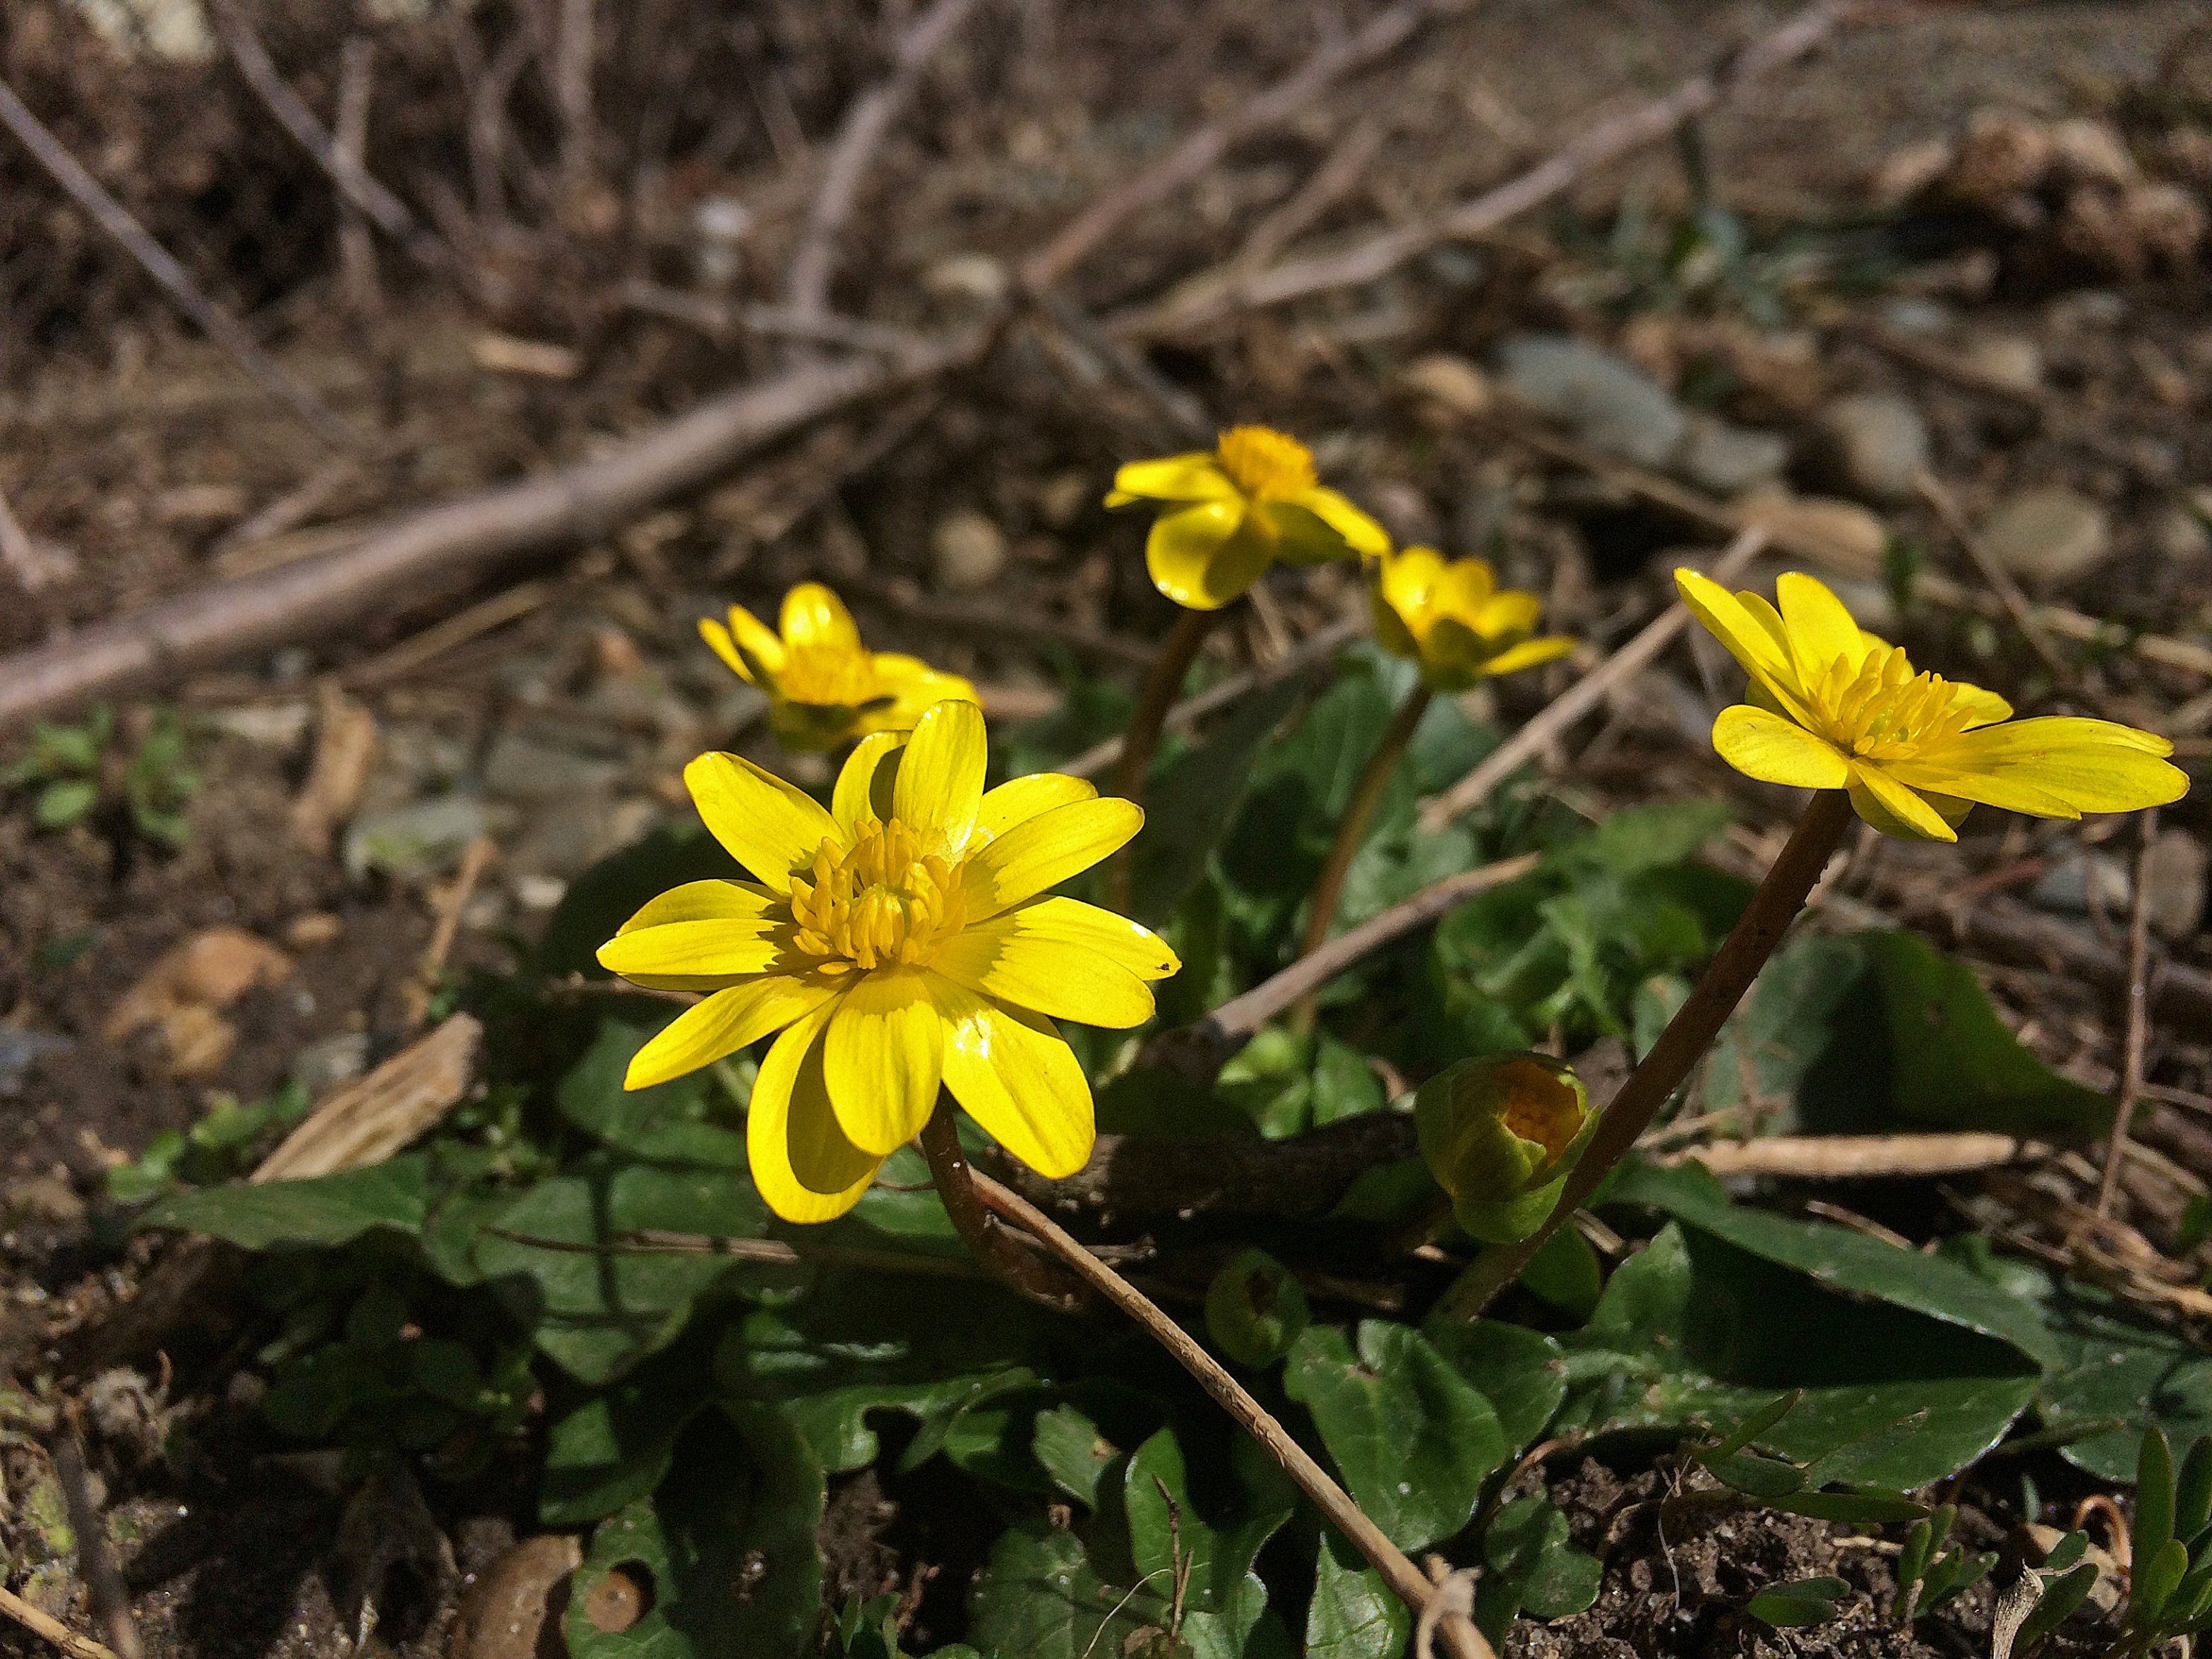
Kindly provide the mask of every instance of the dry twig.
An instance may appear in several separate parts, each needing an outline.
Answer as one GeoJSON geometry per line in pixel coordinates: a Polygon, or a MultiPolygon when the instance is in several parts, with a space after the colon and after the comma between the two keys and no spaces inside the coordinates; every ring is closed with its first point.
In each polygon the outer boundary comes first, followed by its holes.
{"type": "Polygon", "coordinates": [[[336,449],[355,447],[358,438],[313,391],[270,356],[244,325],[201,293],[180,264],[98,182],[36,117],[4,80],[0,80],[0,120],[48,173],[111,239],[129,253],[194,323],[227,351],[262,388],[289,408],[313,433],[336,449]]]}
{"type": "Polygon", "coordinates": [[[71,1631],[58,1620],[6,1589],[0,1587],[0,1613],[75,1659],[120,1659],[118,1656],[104,1644],[71,1631]]]}
{"type": "Polygon", "coordinates": [[[2019,1161],[2032,1151],[2031,1145],[2011,1136],[1991,1133],[1962,1132],[1870,1135],[1779,1136],[1699,1144],[1668,1157],[1663,1162],[1696,1161],[1719,1176],[1753,1175],[1801,1180],[1849,1180],[1923,1177],[1985,1170],[2019,1161]]]}
{"type": "Polygon", "coordinates": [[[2094,1207],[2100,1218],[2110,1214],[2116,1194],[2132,1119],[2143,1088],[2149,1018],[2149,900],[2152,848],[2156,837],[2159,812],[2155,806],[2143,811],[2139,817],[2141,846],[2136,864],[2129,939],[2123,1076],[2094,1207]]]}
{"type": "Polygon", "coordinates": [[[116,1659],[140,1659],[143,1650],[129,1607],[129,1599],[104,1520],[93,1497],[82,1447],[74,1420],[65,1421],[52,1438],[50,1451],[57,1480],[62,1489],[71,1528],[76,1535],[78,1577],[85,1587],[88,1613],[95,1626],[102,1630],[116,1659]]]}
{"type": "Polygon", "coordinates": [[[483,1028],[472,1016],[456,1014],[379,1066],[322,1102],[250,1175],[252,1182],[304,1179],[380,1164],[425,1133],[466,1095],[483,1028]]]}
{"type": "Polygon", "coordinates": [[[72,556],[35,542],[17,520],[4,495],[0,495],[0,565],[11,573],[27,592],[34,592],[73,574],[76,562],[72,556]]]}
{"type": "Polygon", "coordinates": [[[2014,624],[2060,685],[2070,685],[2075,678],[2071,665],[2066,661],[2040,623],[2021,586],[1990,553],[1949,489],[1932,474],[1922,470],[1912,479],[1916,489],[1992,589],[2014,624]]]}
{"type": "MultiPolygon", "coordinates": [[[[341,49],[338,106],[334,134],[335,153],[358,169],[364,167],[368,124],[373,94],[374,46],[364,36],[349,37],[341,49]]],[[[365,317],[378,312],[381,304],[374,246],[367,218],[349,198],[342,203],[339,244],[342,285],[355,312],[365,317]]]]}
{"type": "Polygon", "coordinates": [[[405,1017],[410,1026],[419,1024],[427,1016],[429,1006],[457,940],[462,915],[497,848],[489,837],[477,836],[465,846],[456,874],[434,896],[434,927],[404,994],[405,1017]]]}

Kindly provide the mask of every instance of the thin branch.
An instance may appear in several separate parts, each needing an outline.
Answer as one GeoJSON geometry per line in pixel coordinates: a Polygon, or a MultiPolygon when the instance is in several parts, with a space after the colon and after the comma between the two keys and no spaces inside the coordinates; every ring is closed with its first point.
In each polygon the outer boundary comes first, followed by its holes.
{"type": "Polygon", "coordinates": [[[0,1587],[0,1613],[49,1643],[73,1659],[119,1659],[113,1650],[100,1642],[71,1631],[58,1620],[6,1589],[0,1587]]]}
{"type": "Polygon", "coordinates": [[[288,406],[313,433],[336,449],[356,447],[359,439],[317,395],[269,355],[245,326],[202,294],[184,269],[79,162],[29,109],[4,79],[0,79],[0,121],[109,237],[131,255],[180,310],[228,352],[258,384],[288,406]]]}
{"type": "Polygon", "coordinates": [[[1092,204],[1020,266],[1021,285],[1034,289],[1049,288],[1065,278],[1124,221],[1200,178],[1236,143],[1289,119],[1340,77],[1364,68],[1395,49],[1439,15],[1464,9],[1464,0],[1399,0],[1353,33],[1324,45],[1289,76],[1257,94],[1236,110],[1191,134],[1152,167],[1092,204]]]}
{"type": "Polygon", "coordinates": [[[73,1418],[65,1421],[53,1437],[49,1449],[58,1484],[61,1486],[70,1527],[76,1535],[77,1575],[84,1585],[88,1613],[95,1626],[101,1629],[116,1659],[141,1659],[143,1649],[130,1610],[129,1599],[104,1519],[94,1498],[77,1427],[73,1418]]]}
{"type": "Polygon", "coordinates": [[[518,555],[584,540],[675,492],[702,484],[765,442],[836,410],[981,358],[994,337],[988,327],[943,339],[931,352],[891,364],[847,362],[807,365],[708,401],[613,452],[578,465],[398,517],[342,549],[228,583],[203,587],[81,629],[66,640],[0,659],[0,728],[90,696],[170,678],[244,650],[281,642],[349,621],[401,597],[417,600],[427,588],[460,586],[482,569],[518,555]]]}
{"type": "Polygon", "coordinates": [[[74,574],[76,564],[74,555],[38,543],[22,528],[3,494],[0,494],[0,566],[13,574],[27,593],[37,592],[74,574]]]}
{"type": "Polygon", "coordinates": [[[1932,474],[1923,470],[1914,474],[1915,488],[1990,587],[2021,634],[2061,686],[2072,686],[2077,678],[2072,665],[2063,656],[2040,623],[2018,583],[1991,554],[1949,489],[1932,474]]]}
{"type": "MultiPolygon", "coordinates": [[[[1024,1228],[1083,1280],[1142,1327],[1272,1455],[1336,1528],[1357,1548],[1398,1595],[1418,1613],[1426,1612],[1435,1590],[1427,1577],[1396,1547],[1350,1496],[1249,1393],[1171,1317],[1024,1198],[980,1174],[974,1178],[977,1194],[989,1210],[1024,1228]]],[[[1440,1626],[1445,1646],[1455,1659],[1496,1659],[1488,1644],[1464,1616],[1449,1616],[1440,1626]]]]}
{"type": "Polygon", "coordinates": [[[948,1095],[941,1094],[918,1138],[940,1201],[955,1230],[973,1254],[1009,1286],[1028,1298],[1061,1311],[1073,1311],[1081,1304],[1081,1293],[1044,1259],[1025,1251],[983,1200],[979,1189],[982,1179],[974,1171],[959,1141],[954,1110],[948,1095]]]}
{"type": "Polygon", "coordinates": [[[1209,1086],[1224,1063],[1267,1022],[1367,956],[1479,894],[1532,873],[1541,864],[1542,854],[1532,852],[1444,878],[1364,922],[1344,932],[1190,1026],[1162,1034],[1147,1044],[1139,1063],[1173,1071],[1209,1086]]]}
{"type": "Polygon", "coordinates": [[[857,97],[849,106],[830,150],[799,246],[788,269],[785,289],[789,307],[803,318],[826,313],[837,240],[855,208],[862,179],[890,127],[918,88],[928,63],[975,8],[975,0],[935,0],[904,33],[896,48],[891,73],[857,97]]]}
{"type": "Polygon", "coordinates": [[[765,335],[804,339],[848,349],[895,356],[927,348],[930,337],[904,328],[829,313],[803,313],[789,307],[727,301],[641,280],[632,280],[623,288],[623,302],[632,309],[683,323],[720,343],[739,329],[765,335]]]}
{"type": "Polygon", "coordinates": [[[1747,1175],[1807,1181],[1915,1178],[1978,1171],[2014,1163],[2033,1153],[2035,1145],[2008,1135],[1983,1132],[1820,1136],[1775,1136],[1699,1144],[1660,1160],[1666,1163],[1696,1162],[1719,1176],[1747,1175]]]}
{"type": "Polygon", "coordinates": [[[1684,121],[1718,106],[1757,79],[1811,52],[1831,35],[1844,8],[1840,0],[1821,0],[1719,65],[1686,80],[1664,96],[1628,113],[1595,125],[1543,162],[1502,185],[1408,225],[1382,233],[1341,251],[1285,262],[1207,293],[1184,308],[1149,307],[1107,319],[1116,332],[1148,335],[1186,330],[1236,313],[1377,281],[1440,243],[1485,236],[1511,218],[1564,193],[1592,172],[1676,132],[1684,121]]]}
{"type": "Polygon", "coordinates": [[[2123,1074],[2094,1210],[2099,1217],[2109,1216],[2116,1194],[2134,1113],[2143,1090],[2149,1017],[2149,963],[2150,879],[2159,814],[2155,807],[2143,811],[2139,818],[2141,844],[2135,869],[2129,941],[2123,1074]]]}
{"type": "Polygon", "coordinates": [[[561,172],[564,185],[572,190],[584,183],[592,173],[595,144],[592,77],[594,58],[594,0],[561,0],[551,72],[556,100],[562,119],[561,172]]]}
{"type": "MultiPolygon", "coordinates": [[[[374,46],[366,37],[352,36],[341,48],[338,105],[335,130],[335,154],[356,168],[363,167],[374,82],[374,46]]],[[[352,306],[362,316],[374,314],[380,307],[375,250],[366,216],[349,198],[342,202],[339,237],[342,283],[352,306]]]]}
{"type": "MultiPolygon", "coordinates": [[[[1678,599],[1589,674],[1582,677],[1455,784],[1424,805],[1418,823],[1423,830],[1434,832],[1483,802],[1505,778],[1558,741],[1572,725],[1642,672],[1689,623],[1688,611],[1678,599]]],[[[1741,531],[1713,566],[1710,574],[1723,584],[1735,580],[1767,544],[1765,531],[1754,526],[1741,531]]]]}
{"type": "Polygon", "coordinates": [[[325,173],[348,202],[422,265],[434,269],[451,268],[450,251],[418,221],[406,204],[368,173],[362,161],[333,136],[285,82],[261,40],[234,0],[211,0],[212,22],[244,78],[280,125],[325,173]]]}

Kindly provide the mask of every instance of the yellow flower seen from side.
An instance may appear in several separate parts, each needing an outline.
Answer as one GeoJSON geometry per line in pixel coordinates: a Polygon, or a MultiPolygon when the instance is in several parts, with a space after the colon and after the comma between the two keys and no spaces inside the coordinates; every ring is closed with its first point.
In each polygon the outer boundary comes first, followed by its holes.
{"type": "Polygon", "coordinates": [[[1176,953],[1144,927],[1048,890],[1120,849],[1140,828],[1142,810],[1070,775],[1033,774],[985,792],[986,732],[979,708],[951,699],[925,710],[912,732],[867,736],[844,763],[827,810],[796,787],[733,755],[707,753],[687,767],[686,781],[708,830],[756,879],[692,881],[650,901],[599,952],[602,965],[640,985],[707,994],[639,1049],[625,1086],[648,1088],[779,1034],[757,1073],[748,1114],[748,1155],[757,1185],[775,1214],[794,1222],[830,1220],[856,1203],[885,1158],[917,1134],[944,1089],[1014,1157],[1051,1178],[1079,1170],[1094,1144],[1093,1104],[1087,1078],[1054,1020],[1119,1028],[1140,1025],[1155,1010],[1150,983],[1178,970],[1176,953]]]}
{"type": "Polygon", "coordinates": [[[1340,493],[1320,485],[1311,450],[1294,438],[1269,428],[1247,424],[1221,433],[1215,449],[1123,465],[1104,503],[1110,508],[1146,500],[1165,504],[1147,538],[1147,569],[1160,592],[1178,605],[1199,611],[1216,609],[1243,595],[1275,560],[1312,565],[1339,558],[1377,556],[1391,545],[1386,531],[1340,493]]]}
{"type": "Polygon", "coordinates": [[[785,749],[799,751],[829,750],[849,739],[878,732],[910,729],[929,705],[945,699],[977,700],[967,679],[933,669],[912,655],[867,651],[851,616],[836,593],[819,583],[806,582],[790,588],[782,603],[777,631],[772,631],[741,605],[730,607],[727,625],[708,617],[699,622],[701,635],[726,665],[769,696],[772,731],[785,749]]]}
{"type": "Polygon", "coordinates": [[[1677,586],[1687,607],[1749,674],[1751,702],[1723,710],[1711,734],[1717,750],[1733,768],[1757,780],[1808,788],[1847,788],[1860,817],[1889,836],[1948,842],[1974,803],[2057,820],[2166,805],[2187,793],[2188,777],[2164,758],[2173,748],[2165,738],[2114,722],[2073,716],[2013,720],[2010,706],[1995,693],[1913,670],[1904,651],[1862,629],[1828,587],[1808,575],[1787,572],[1777,582],[1778,605],[1749,591],[1733,594],[1694,571],[1677,569],[1677,586]]]}
{"type": "Polygon", "coordinates": [[[1462,691],[1484,678],[1510,673],[1556,659],[1571,651],[1575,641],[1564,636],[1534,636],[1542,604],[1534,593],[1498,587],[1492,568],[1480,557],[1448,562],[1433,548],[1417,546],[1383,555],[1370,575],[1370,595],[1376,638],[1389,651],[1420,665],[1424,684],[1433,691],[1462,691]]]}

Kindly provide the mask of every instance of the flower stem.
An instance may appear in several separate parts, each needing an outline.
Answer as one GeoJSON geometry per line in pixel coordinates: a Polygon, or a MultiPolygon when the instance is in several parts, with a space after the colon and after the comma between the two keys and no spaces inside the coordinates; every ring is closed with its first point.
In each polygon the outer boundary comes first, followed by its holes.
{"type": "MultiPolygon", "coordinates": [[[[1164,721],[1178,695],[1184,678],[1220,614],[1219,611],[1183,611],[1152,664],[1126,732],[1110,787],[1111,793],[1140,803],[1164,721]]],[[[1128,906],[1133,868],[1132,850],[1125,848],[1109,864],[1105,876],[1109,907],[1125,913],[1128,906]]]]}
{"type": "Polygon", "coordinates": [[[1839,789],[1816,793],[1790,837],[1690,995],[1605,1109],[1593,1139],[1568,1178],[1558,1204],[1542,1225],[1525,1240],[1488,1250],[1476,1259],[1440,1299],[1431,1316],[1443,1322],[1473,1320],[1504,1286],[1513,1283],[1540,1249],[1591,1194],[1611,1168],[1629,1152],[1711,1044],[1787,932],[1840,841],[1852,815],[1849,795],[1839,789]]]}
{"type": "MultiPolygon", "coordinates": [[[[1084,1281],[1145,1328],[1261,1444],[1330,1521],[1417,1613],[1426,1607],[1436,1590],[1430,1579],[1389,1540],[1350,1496],[1251,1395],[1189,1334],[1159,1307],[1020,1195],[986,1176],[975,1176],[973,1187],[981,1204],[1030,1233],[1084,1281]]],[[[1438,1628],[1454,1659],[1496,1659],[1492,1649],[1464,1616],[1446,1615],[1438,1628]]]]}
{"type": "Polygon", "coordinates": [[[1080,1300],[1076,1289],[1043,1261],[1017,1244],[978,1195],[978,1176],[969,1163],[958,1140],[954,1109],[942,1093],[918,1139],[941,1200],[956,1231],[975,1255],[1019,1293],[1062,1311],[1071,1310],[1080,1300]]]}
{"type": "MultiPolygon", "coordinates": [[[[1327,859],[1313,889],[1306,928],[1297,952],[1300,958],[1311,955],[1328,940],[1340,897],[1341,889],[1374,815],[1434,694],[1422,684],[1410,693],[1380,738],[1348,801],[1327,859]]],[[[1318,988],[1301,998],[1291,1016],[1291,1029],[1302,1034],[1311,1030],[1316,1018],[1318,988]]]]}

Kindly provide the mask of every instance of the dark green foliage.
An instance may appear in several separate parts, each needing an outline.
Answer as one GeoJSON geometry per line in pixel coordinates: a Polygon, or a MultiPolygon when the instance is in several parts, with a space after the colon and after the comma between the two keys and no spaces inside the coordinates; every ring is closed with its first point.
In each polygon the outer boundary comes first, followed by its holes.
{"type": "Polygon", "coordinates": [[[92,819],[105,808],[114,812],[128,832],[173,852],[190,839],[185,811],[201,781],[190,763],[186,731],[172,712],[158,710],[133,749],[118,744],[113,710],[102,704],[77,726],[39,723],[33,729],[27,752],[0,773],[0,791],[33,791],[33,819],[45,830],[62,830],[92,819]]]}

